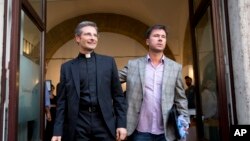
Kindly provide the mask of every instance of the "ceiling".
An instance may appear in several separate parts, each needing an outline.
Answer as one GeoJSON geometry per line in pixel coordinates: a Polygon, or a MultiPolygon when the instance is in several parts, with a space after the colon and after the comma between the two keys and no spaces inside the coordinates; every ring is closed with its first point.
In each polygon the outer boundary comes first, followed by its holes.
{"type": "MultiPolygon", "coordinates": [[[[179,62],[182,63],[182,58],[187,50],[186,46],[190,46],[189,40],[188,40],[190,31],[188,31],[189,27],[188,6],[188,0],[47,0],[47,18],[46,29],[48,33],[66,21],[79,17],[91,14],[102,14],[106,13],[118,15],[123,15],[141,22],[145,25],[149,26],[155,24],[162,24],[167,26],[169,31],[168,40],[168,46],[172,53],[179,62]]],[[[27,40],[31,41],[31,43],[36,44],[38,41],[34,39],[37,36],[34,36],[34,28],[28,24],[27,25],[26,32],[31,34],[25,34],[27,40]]],[[[39,14],[39,8],[41,4],[41,0],[29,0],[31,4],[39,14]]],[[[54,34],[59,37],[60,36],[64,37],[69,33],[64,32],[68,29],[71,33],[71,29],[66,27],[62,29],[60,34],[54,34]]],[[[53,51],[48,51],[47,54],[54,53],[53,51]]],[[[130,26],[128,21],[126,24],[130,26]]],[[[59,38],[59,42],[63,39],[59,38]]],[[[55,42],[52,38],[52,42],[55,42]]]]}
{"type": "Polygon", "coordinates": [[[149,26],[156,23],[165,25],[169,27],[169,40],[171,40],[179,42],[183,42],[185,34],[188,21],[188,0],[47,0],[47,32],[57,25],[66,20],[79,16],[87,14],[96,13],[111,13],[124,15],[135,19],[140,21],[149,26]]]}

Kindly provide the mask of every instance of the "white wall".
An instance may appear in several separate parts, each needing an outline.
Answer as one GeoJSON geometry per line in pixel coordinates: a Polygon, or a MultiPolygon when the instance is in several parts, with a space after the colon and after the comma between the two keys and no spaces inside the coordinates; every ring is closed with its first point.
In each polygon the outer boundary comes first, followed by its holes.
{"type": "Polygon", "coordinates": [[[250,44],[250,9],[249,11],[250,5],[250,1],[248,0],[240,0],[236,1],[234,0],[230,0],[228,1],[229,17],[229,23],[231,40],[232,56],[233,68],[234,78],[235,90],[236,106],[238,121],[239,124],[250,124],[250,77],[249,73],[250,67],[250,48],[249,50],[250,44]]]}

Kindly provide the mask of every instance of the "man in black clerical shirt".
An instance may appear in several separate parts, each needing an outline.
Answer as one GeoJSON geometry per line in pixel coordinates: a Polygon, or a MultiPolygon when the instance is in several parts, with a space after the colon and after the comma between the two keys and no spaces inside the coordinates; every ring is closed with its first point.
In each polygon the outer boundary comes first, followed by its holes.
{"type": "Polygon", "coordinates": [[[94,51],[98,42],[98,30],[96,24],[90,21],[84,21],[79,23],[75,30],[75,39],[79,47],[79,56],[61,65],[60,86],[58,94],[57,110],[52,141],[59,141],[63,140],[72,141],[113,141],[117,140],[120,141],[125,139],[127,135],[126,124],[127,103],[122,91],[121,85],[119,79],[116,64],[112,57],[96,54],[94,51]],[[63,132],[63,126],[64,122],[67,122],[67,129],[63,132]],[[67,134],[68,139],[63,139],[61,134],[67,134]]]}

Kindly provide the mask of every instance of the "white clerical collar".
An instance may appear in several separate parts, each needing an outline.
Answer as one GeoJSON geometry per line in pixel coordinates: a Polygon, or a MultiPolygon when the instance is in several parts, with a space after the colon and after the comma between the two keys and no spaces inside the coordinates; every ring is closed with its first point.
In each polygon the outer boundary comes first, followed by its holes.
{"type": "Polygon", "coordinates": [[[85,54],[86,59],[87,58],[91,58],[91,53],[87,53],[89,54],[85,54]]]}

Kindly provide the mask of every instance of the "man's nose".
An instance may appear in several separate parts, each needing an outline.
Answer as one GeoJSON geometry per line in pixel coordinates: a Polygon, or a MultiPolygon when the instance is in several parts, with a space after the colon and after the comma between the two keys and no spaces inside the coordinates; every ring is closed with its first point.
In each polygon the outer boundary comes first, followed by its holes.
{"type": "Polygon", "coordinates": [[[158,40],[161,41],[164,39],[161,37],[159,37],[158,40]]]}

